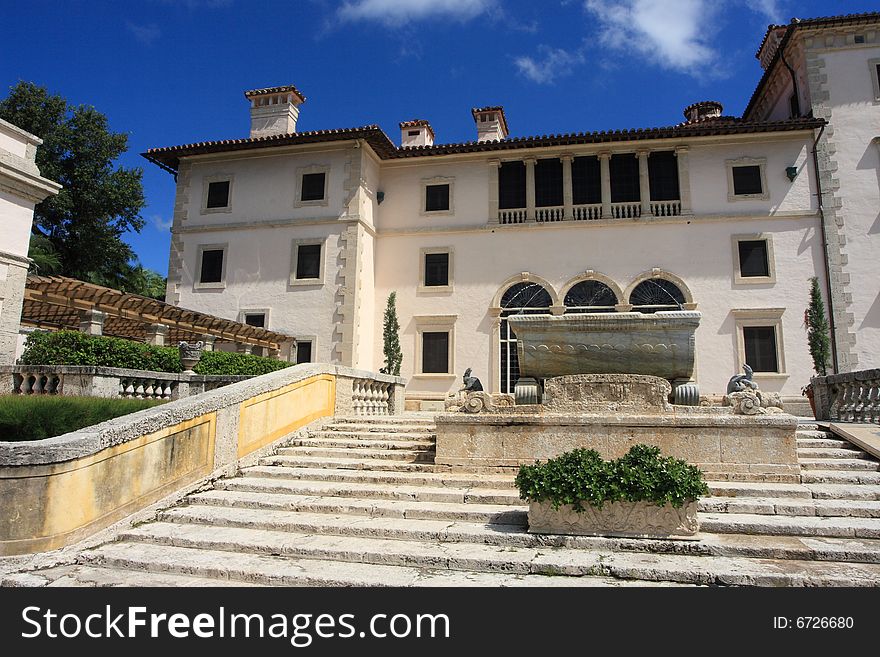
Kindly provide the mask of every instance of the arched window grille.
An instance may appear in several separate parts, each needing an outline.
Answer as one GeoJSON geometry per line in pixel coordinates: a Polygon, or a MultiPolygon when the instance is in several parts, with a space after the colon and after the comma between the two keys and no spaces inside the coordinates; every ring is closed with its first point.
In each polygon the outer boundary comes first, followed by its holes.
{"type": "Polygon", "coordinates": [[[552,304],[552,298],[544,287],[536,283],[523,282],[512,285],[504,294],[501,301],[500,344],[500,371],[501,375],[500,388],[501,393],[513,393],[516,383],[519,378],[519,370],[516,337],[505,318],[517,314],[549,314],[549,310],[552,304]]]}
{"type": "Polygon", "coordinates": [[[654,313],[660,311],[681,310],[686,298],[676,284],[662,278],[652,278],[641,282],[633,290],[630,295],[629,303],[633,305],[633,311],[644,313],[654,313]]]}
{"type": "Polygon", "coordinates": [[[595,280],[585,280],[574,285],[567,293],[564,300],[565,314],[581,313],[614,312],[614,306],[619,302],[613,290],[603,282],[595,280]]]}

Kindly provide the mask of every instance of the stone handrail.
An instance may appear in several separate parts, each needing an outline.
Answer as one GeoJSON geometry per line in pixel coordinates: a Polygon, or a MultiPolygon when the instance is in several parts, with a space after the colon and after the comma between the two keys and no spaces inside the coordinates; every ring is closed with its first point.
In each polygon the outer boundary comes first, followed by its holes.
{"type": "Polygon", "coordinates": [[[576,221],[592,221],[602,219],[602,203],[596,204],[573,205],[573,219],[576,221]]]}
{"type": "Polygon", "coordinates": [[[556,222],[564,220],[564,206],[551,206],[549,207],[539,207],[535,209],[536,222],[556,222]]]}
{"type": "Polygon", "coordinates": [[[79,540],[209,476],[236,469],[242,457],[255,457],[280,439],[316,420],[334,415],[376,415],[402,412],[405,379],[327,364],[303,364],[226,385],[218,389],[172,401],[50,439],[0,443],[0,499],[4,508],[17,511],[0,515],[0,556],[55,549],[79,540]]]}
{"type": "Polygon", "coordinates": [[[11,366],[0,366],[0,376],[4,381],[0,394],[47,394],[54,395],[133,398],[165,400],[176,399],[197,394],[252,377],[236,375],[204,375],[162,372],[95,366],[37,365],[15,365],[11,366]]]}
{"type": "Polygon", "coordinates": [[[503,209],[499,211],[499,222],[502,224],[520,224],[526,221],[527,212],[525,208],[520,209],[503,209]]]}
{"type": "Polygon", "coordinates": [[[617,202],[611,204],[612,217],[616,219],[633,218],[639,218],[641,215],[641,204],[638,200],[634,202],[617,202]]]}
{"type": "Polygon", "coordinates": [[[880,423],[880,368],[811,378],[816,415],[816,419],[839,422],[880,423]]]}
{"type": "Polygon", "coordinates": [[[667,201],[650,201],[651,214],[656,217],[675,216],[681,215],[681,200],[669,200],[667,201]]]}

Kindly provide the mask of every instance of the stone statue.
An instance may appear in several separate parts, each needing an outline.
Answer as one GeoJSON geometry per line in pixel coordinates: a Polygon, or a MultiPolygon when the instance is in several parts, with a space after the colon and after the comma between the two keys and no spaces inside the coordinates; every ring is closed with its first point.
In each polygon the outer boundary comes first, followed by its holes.
{"type": "Polygon", "coordinates": [[[730,379],[727,388],[727,394],[738,392],[744,392],[748,390],[758,391],[758,384],[752,380],[753,372],[752,368],[747,364],[743,365],[744,374],[733,375],[730,379]]]}
{"type": "Polygon", "coordinates": [[[463,382],[464,384],[461,390],[465,393],[484,391],[479,378],[470,376],[472,371],[471,368],[467,368],[463,376],[463,382]]]}

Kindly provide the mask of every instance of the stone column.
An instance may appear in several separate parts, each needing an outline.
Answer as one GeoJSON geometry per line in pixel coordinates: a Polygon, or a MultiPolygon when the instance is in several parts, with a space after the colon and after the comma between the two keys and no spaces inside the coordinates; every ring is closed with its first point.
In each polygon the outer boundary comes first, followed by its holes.
{"type": "Polygon", "coordinates": [[[637,153],[639,165],[640,199],[641,201],[641,217],[647,217],[652,216],[650,204],[650,187],[648,161],[649,151],[640,149],[637,153]]]}
{"type": "Polygon", "coordinates": [[[252,345],[244,343],[236,343],[236,349],[238,353],[251,354],[252,352],[252,345]]]}
{"type": "Polygon", "coordinates": [[[0,280],[0,365],[12,365],[15,361],[23,302],[25,292],[29,261],[25,258],[0,252],[0,265],[6,265],[6,275],[5,280],[0,280]]]}
{"type": "Polygon", "coordinates": [[[685,146],[680,146],[675,148],[677,163],[680,193],[681,209],[681,214],[684,215],[692,214],[691,195],[689,176],[689,149],[685,146]]]}
{"type": "Polygon", "coordinates": [[[89,335],[99,336],[102,335],[104,321],[107,315],[101,311],[93,310],[85,310],[80,311],[79,324],[79,331],[89,335]]]}
{"type": "Polygon", "coordinates": [[[611,153],[606,151],[598,154],[600,165],[601,188],[602,204],[602,219],[612,219],[610,164],[611,153]]]}
{"type": "Polygon", "coordinates": [[[573,220],[573,192],[572,169],[572,164],[573,156],[570,154],[565,154],[560,157],[563,170],[563,193],[564,213],[563,220],[568,221],[573,220]]]}
{"type": "Polygon", "coordinates": [[[210,335],[205,335],[200,339],[204,344],[203,351],[215,351],[216,336],[210,335]]]}
{"type": "Polygon", "coordinates": [[[534,222],[536,218],[535,213],[535,170],[536,158],[525,158],[526,171],[526,220],[530,222],[534,222]]]}
{"type": "Polygon", "coordinates": [[[165,346],[168,330],[167,326],[160,324],[152,324],[147,328],[146,335],[146,342],[151,345],[158,346],[165,346]]]}
{"type": "Polygon", "coordinates": [[[488,224],[499,224],[499,172],[501,164],[500,159],[491,159],[488,161],[489,169],[489,189],[488,224]]]}

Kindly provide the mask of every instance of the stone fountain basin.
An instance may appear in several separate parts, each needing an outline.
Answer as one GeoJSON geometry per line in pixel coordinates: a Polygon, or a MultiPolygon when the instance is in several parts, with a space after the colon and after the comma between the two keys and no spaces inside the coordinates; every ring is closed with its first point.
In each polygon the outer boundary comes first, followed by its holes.
{"type": "Polygon", "coordinates": [[[573,314],[560,316],[516,315],[506,318],[516,337],[521,375],[541,379],[574,374],[637,374],[655,376],[671,381],[691,379],[694,371],[695,347],[695,332],[700,323],[701,313],[697,311],[668,311],[648,314],[634,312],[573,314]]]}

